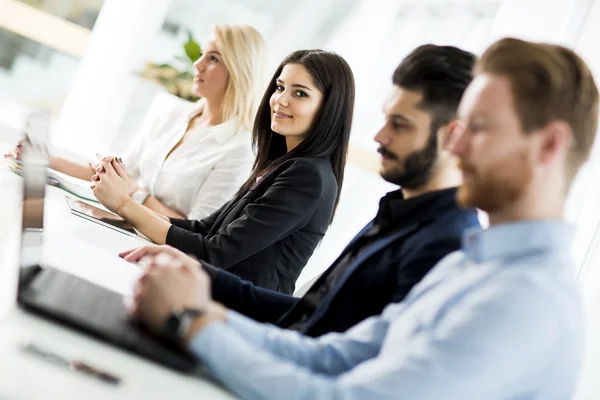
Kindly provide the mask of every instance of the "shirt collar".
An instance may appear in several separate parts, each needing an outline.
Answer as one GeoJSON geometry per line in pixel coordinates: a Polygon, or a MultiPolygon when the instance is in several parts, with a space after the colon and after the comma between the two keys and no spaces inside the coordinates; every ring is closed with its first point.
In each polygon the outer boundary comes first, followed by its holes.
{"type": "Polygon", "coordinates": [[[467,258],[478,263],[490,261],[495,259],[519,256],[526,254],[554,251],[566,250],[570,249],[573,232],[572,227],[564,221],[538,220],[532,220],[503,224],[490,227],[486,230],[477,227],[467,230],[463,235],[463,250],[467,258]]]}
{"type": "MultiPolygon", "coordinates": [[[[218,143],[222,144],[226,142],[238,132],[242,130],[240,125],[238,128],[238,118],[232,118],[226,121],[225,121],[218,125],[210,126],[205,128],[207,132],[211,132],[214,136],[218,143]]],[[[203,108],[204,104],[202,99],[197,102],[192,104],[189,110],[186,115],[187,124],[194,117],[200,113],[203,108]]]]}
{"type": "Polygon", "coordinates": [[[405,222],[412,220],[419,222],[437,216],[448,209],[458,207],[455,199],[457,188],[451,188],[427,193],[407,199],[404,199],[401,189],[389,193],[380,200],[379,210],[375,219],[376,225],[384,225],[402,220],[405,222]]]}

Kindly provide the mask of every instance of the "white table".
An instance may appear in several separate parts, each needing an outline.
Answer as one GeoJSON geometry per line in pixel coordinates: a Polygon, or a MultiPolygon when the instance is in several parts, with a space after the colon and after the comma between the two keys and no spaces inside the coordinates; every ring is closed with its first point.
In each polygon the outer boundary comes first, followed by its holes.
{"type": "MultiPolygon", "coordinates": [[[[0,244],[0,399],[6,399],[129,399],[231,399],[233,395],[200,376],[185,376],[61,326],[39,319],[16,308],[14,304],[16,285],[20,215],[15,212],[21,199],[20,178],[10,172],[0,159],[0,244]],[[121,385],[114,386],[55,365],[21,351],[19,345],[32,342],[63,357],[77,359],[122,378],[121,385]]],[[[46,261],[56,267],[65,269],[90,280],[124,293],[130,290],[132,282],[139,273],[139,268],[117,257],[118,252],[146,243],[143,239],[125,235],[71,214],[64,199],[65,193],[59,189],[47,186],[45,209],[45,244],[53,250],[45,249],[46,261]]],[[[7,146],[0,146],[1,153],[7,146]]]]}

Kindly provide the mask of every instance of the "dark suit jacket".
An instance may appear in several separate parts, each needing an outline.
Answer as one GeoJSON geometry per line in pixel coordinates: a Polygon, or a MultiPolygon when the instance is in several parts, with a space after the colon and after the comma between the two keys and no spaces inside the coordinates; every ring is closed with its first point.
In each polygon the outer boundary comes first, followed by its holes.
{"type": "Polygon", "coordinates": [[[295,282],[306,263],[328,228],[337,194],[337,184],[329,157],[304,157],[288,160],[265,176],[243,197],[233,199],[210,216],[201,221],[171,219],[172,226],[168,231],[166,243],[262,287],[289,294],[293,293],[295,282]]]}
{"type": "MultiPolygon", "coordinates": [[[[387,304],[403,300],[410,290],[446,255],[460,248],[462,233],[468,228],[479,225],[476,211],[459,208],[452,192],[428,211],[420,221],[397,227],[369,244],[363,248],[331,290],[312,313],[308,314],[302,332],[315,337],[328,332],[343,332],[369,316],[380,314],[387,304]]],[[[298,320],[298,315],[302,315],[303,301],[299,299],[259,288],[230,274],[215,270],[208,266],[213,282],[213,297],[228,307],[259,321],[273,323],[285,329],[298,320]]],[[[315,283],[311,290],[319,287],[332,268],[330,267],[315,283]]],[[[370,222],[356,237],[349,246],[369,230],[374,222],[370,222]]]]}

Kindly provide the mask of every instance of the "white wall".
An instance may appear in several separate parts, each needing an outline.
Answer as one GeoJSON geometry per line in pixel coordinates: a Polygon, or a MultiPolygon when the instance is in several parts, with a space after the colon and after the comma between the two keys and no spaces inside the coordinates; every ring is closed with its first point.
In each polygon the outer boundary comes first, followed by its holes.
{"type": "MultiPolygon", "coordinates": [[[[575,400],[596,400],[600,398],[600,381],[598,377],[600,370],[600,210],[598,206],[600,202],[600,138],[597,136],[591,158],[584,171],[580,175],[578,185],[570,198],[569,217],[577,223],[577,234],[575,240],[575,253],[580,263],[579,280],[581,284],[588,325],[586,336],[585,356],[581,379],[580,387],[575,400]]],[[[600,52],[598,48],[598,40],[600,36],[600,1],[596,0],[587,11],[588,18],[582,26],[581,36],[577,42],[576,49],[585,59],[595,76],[597,85],[600,85],[600,52]]]]}

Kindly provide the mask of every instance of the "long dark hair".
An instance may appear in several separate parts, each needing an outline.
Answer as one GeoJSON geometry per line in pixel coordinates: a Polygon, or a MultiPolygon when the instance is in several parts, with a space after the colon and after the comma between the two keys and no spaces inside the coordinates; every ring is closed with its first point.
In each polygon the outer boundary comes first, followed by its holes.
{"type": "Polygon", "coordinates": [[[337,184],[337,194],[332,219],[338,204],[343,181],[346,158],[353,116],[355,93],[354,77],[350,67],[342,57],[334,53],[321,50],[300,50],[292,53],[281,62],[270,81],[257,112],[254,124],[252,139],[257,155],[250,178],[241,187],[238,196],[243,196],[256,184],[257,178],[269,173],[287,160],[301,156],[329,156],[337,184]],[[288,153],[285,137],[271,130],[271,117],[270,99],[277,87],[276,81],[286,64],[297,64],[303,66],[311,76],[314,83],[323,95],[321,106],[313,121],[306,138],[288,153]]]}

